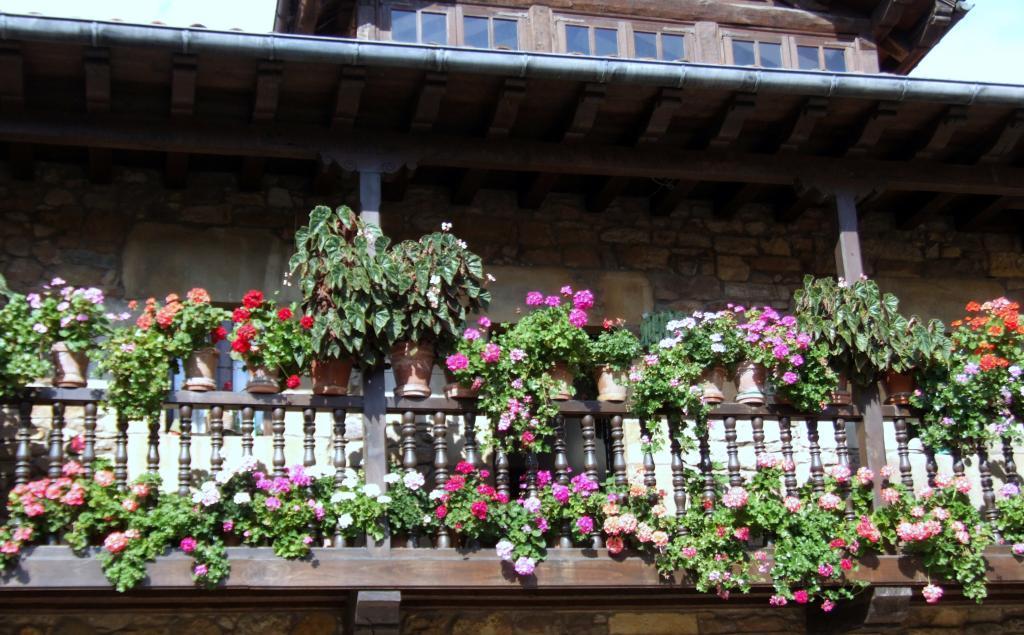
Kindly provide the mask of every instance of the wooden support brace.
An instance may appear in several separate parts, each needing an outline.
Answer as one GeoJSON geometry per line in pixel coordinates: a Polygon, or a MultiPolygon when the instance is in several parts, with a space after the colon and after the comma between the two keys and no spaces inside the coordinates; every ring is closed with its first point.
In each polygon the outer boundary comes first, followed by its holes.
{"type": "Polygon", "coordinates": [[[417,95],[408,126],[409,130],[415,132],[428,132],[432,129],[440,110],[447,87],[447,75],[438,73],[428,73],[420,87],[417,95]]]}
{"type": "Polygon", "coordinates": [[[401,631],[401,591],[358,591],[353,594],[355,598],[351,603],[351,626],[345,631],[356,635],[398,635],[401,631]]]}
{"type": "Polygon", "coordinates": [[[1024,136],[1024,109],[1017,109],[1002,126],[993,143],[983,153],[979,159],[979,163],[986,164],[1004,163],[1011,157],[1024,136]]]}
{"type": "Polygon", "coordinates": [[[846,151],[846,155],[853,157],[865,156],[875,147],[887,128],[896,118],[898,111],[898,103],[883,101],[878,103],[863,124],[859,134],[846,151]]]}
{"type": "Polygon", "coordinates": [[[753,113],[756,107],[756,95],[751,93],[737,93],[730,100],[721,116],[716,130],[711,136],[707,145],[712,148],[721,149],[733,144],[739,137],[746,119],[753,113]]]}
{"type": "Polygon", "coordinates": [[[810,208],[823,206],[827,203],[829,198],[827,194],[815,188],[797,188],[793,194],[791,199],[785,204],[780,204],[776,209],[776,219],[780,222],[786,223],[795,221],[806,212],[810,208]]]}
{"type": "Polygon", "coordinates": [[[798,151],[809,139],[817,123],[827,115],[828,103],[826,99],[815,97],[806,99],[794,117],[788,132],[779,145],[779,149],[787,151],[798,151]]]}
{"type": "Polygon", "coordinates": [[[650,204],[650,212],[652,216],[669,216],[678,206],[678,204],[688,196],[699,183],[695,181],[680,180],[673,185],[665,187],[652,197],[650,204]]]}
{"type": "Polygon", "coordinates": [[[957,194],[943,193],[931,195],[928,200],[914,211],[898,219],[897,224],[898,228],[902,230],[908,230],[913,229],[925,222],[929,219],[942,214],[960,198],[957,194]]]}
{"type": "Polygon", "coordinates": [[[1022,203],[1020,199],[1008,197],[990,197],[973,208],[959,213],[955,215],[955,225],[958,231],[978,231],[1004,211],[1011,208],[1020,208],[1022,203]]]}
{"type": "Polygon", "coordinates": [[[967,122],[967,108],[962,106],[950,106],[935,124],[931,133],[915,156],[919,159],[929,160],[938,159],[942,157],[955,133],[967,122]]]}
{"type": "MultiPolygon", "coordinates": [[[[25,91],[24,84],[24,63],[20,48],[0,48],[0,113],[12,113],[23,112],[25,103],[24,98],[25,91]]],[[[30,180],[34,175],[33,151],[31,144],[21,143],[11,143],[9,147],[9,159],[13,175],[20,180],[30,180]]]]}
{"type": "Polygon", "coordinates": [[[334,111],[330,122],[332,131],[345,131],[353,128],[359,112],[362,95],[366,81],[366,71],[364,67],[350,66],[342,68],[339,78],[336,93],[334,111]]]}
{"type": "MultiPolygon", "coordinates": [[[[195,56],[185,55],[176,55],[173,60],[171,86],[170,116],[172,120],[184,120],[193,117],[196,92],[197,65],[195,56]]],[[[188,166],[188,154],[181,152],[171,152],[167,154],[165,165],[165,184],[171,188],[180,188],[186,185],[188,166]]]]}
{"type": "MultiPolygon", "coordinates": [[[[109,53],[108,49],[92,48],[85,53],[84,66],[86,106],[87,112],[91,115],[108,113],[111,108],[111,76],[109,58],[109,53]]],[[[112,179],[112,150],[93,147],[88,149],[88,171],[90,180],[95,183],[109,183],[112,179]]]]}
{"type": "MultiPolygon", "coordinates": [[[[517,119],[520,108],[526,93],[526,81],[519,79],[506,79],[499,97],[494,107],[485,135],[486,139],[498,139],[508,137],[517,119]]],[[[452,194],[452,203],[466,205],[471,204],[487,176],[486,170],[470,168],[461,172],[456,181],[452,194]]]]}
{"type": "Polygon", "coordinates": [[[763,188],[757,184],[741,184],[731,188],[728,195],[715,202],[715,208],[719,216],[726,218],[733,218],[740,209],[747,204],[756,200],[763,188]]]}

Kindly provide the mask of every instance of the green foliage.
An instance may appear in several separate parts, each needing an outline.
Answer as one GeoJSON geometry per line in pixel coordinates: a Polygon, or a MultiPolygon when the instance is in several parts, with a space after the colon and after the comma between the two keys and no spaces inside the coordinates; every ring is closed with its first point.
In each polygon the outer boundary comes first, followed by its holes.
{"type": "Polygon", "coordinates": [[[730,370],[742,358],[744,351],[742,338],[737,326],[735,314],[730,311],[698,312],[693,315],[670,321],[666,325],[666,335],[657,343],[659,348],[680,347],[688,359],[704,370],[720,365],[730,370]]]}
{"type": "Polygon", "coordinates": [[[243,361],[247,369],[265,368],[279,373],[279,378],[282,383],[291,376],[303,373],[309,366],[311,359],[311,346],[309,333],[294,316],[295,308],[278,308],[274,301],[265,299],[261,292],[253,290],[246,294],[243,306],[234,310],[233,317],[236,324],[231,336],[232,357],[243,361]]]}
{"type": "Polygon", "coordinates": [[[544,364],[549,365],[560,362],[567,364],[572,371],[576,372],[588,365],[589,337],[582,327],[572,324],[568,318],[573,309],[572,305],[564,302],[556,306],[545,306],[536,308],[527,313],[513,326],[509,327],[502,340],[508,346],[525,351],[529,359],[539,360],[544,364]]]}
{"type": "Polygon", "coordinates": [[[603,365],[609,366],[616,371],[625,371],[639,358],[643,351],[638,339],[632,332],[625,328],[622,322],[614,323],[606,320],[603,330],[590,343],[589,353],[591,363],[596,366],[603,365]]]}
{"type": "Polygon", "coordinates": [[[119,329],[103,344],[100,365],[101,372],[110,375],[110,380],[106,394],[106,404],[117,412],[119,416],[135,421],[155,421],[159,419],[169,386],[170,373],[173,369],[167,351],[167,341],[156,329],[126,328],[119,329]]]}
{"type": "Polygon", "coordinates": [[[321,204],[311,211],[308,225],[300,228],[295,234],[296,252],[289,261],[290,273],[298,275],[303,298],[302,309],[315,319],[311,332],[313,356],[321,360],[353,358],[356,363],[368,368],[382,363],[392,343],[399,338],[401,321],[393,306],[389,290],[397,274],[397,267],[386,256],[389,242],[378,227],[366,224],[346,205],[333,210],[321,204]]]}
{"type": "Polygon", "coordinates": [[[683,433],[693,420],[697,436],[706,429],[707,417],[710,409],[703,399],[703,391],[699,384],[699,378],[703,368],[692,362],[682,346],[673,345],[647,355],[629,371],[629,379],[632,389],[630,397],[630,409],[642,421],[646,422],[651,435],[650,441],[656,449],[664,446],[665,434],[661,420],[663,415],[682,420],[681,425],[677,426],[676,437],[685,449],[691,447],[692,437],[683,433]]]}
{"type": "Polygon", "coordinates": [[[424,235],[416,241],[407,241],[397,244],[387,253],[386,261],[393,272],[390,303],[397,321],[396,341],[433,342],[439,351],[451,350],[469,313],[479,313],[489,306],[492,294],[485,288],[486,281],[481,257],[468,250],[465,243],[446,231],[424,235]]]}
{"type": "Polygon", "coordinates": [[[189,291],[184,301],[180,301],[176,295],[168,296],[173,300],[164,308],[174,307],[172,320],[167,328],[159,328],[168,339],[167,350],[172,359],[183,359],[188,357],[192,352],[213,346],[225,337],[226,333],[221,324],[232,316],[227,310],[212,306],[210,297],[204,289],[195,288],[189,291]]]}
{"type": "Polygon", "coordinates": [[[678,311],[667,310],[656,312],[644,313],[641,320],[639,330],[639,337],[641,344],[644,349],[650,349],[658,344],[665,336],[668,323],[673,321],[682,319],[686,317],[685,313],[678,311]]]}
{"type": "Polygon", "coordinates": [[[58,290],[56,287],[67,284],[63,279],[55,278],[45,287],[42,293],[29,294],[27,298],[33,309],[33,326],[43,333],[46,347],[55,342],[64,342],[72,352],[84,351],[91,347],[96,339],[110,333],[110,319],[104,312],[104,295],[98,288],[76,288],[72,286],[64,286],[58,290]],[[36,323],[42,327],[35,327],[36,323]]]}
{"type": "Polygon", "coordinates": [[[32,311],[25,297],[19,294],[9,294],[5,305],[0,310],[0,397],[12,397],[19,393],[25,385],[46,374],[48,366],[42,359],[43,335],[33,328],[36,323],[32,315],[32,311]]]}

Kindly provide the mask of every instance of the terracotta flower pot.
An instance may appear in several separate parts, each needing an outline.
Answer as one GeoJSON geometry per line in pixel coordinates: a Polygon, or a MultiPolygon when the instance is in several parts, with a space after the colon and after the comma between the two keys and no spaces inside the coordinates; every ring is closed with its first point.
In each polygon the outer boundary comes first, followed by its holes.
{"type": "Polygon", "coordinates": [[[909,399],[916,387],[913,374],[909,372],[903,373],[898,373],[891,371],[886,373],[885,378],[887,393],[886,403],[897,405],[908,405],[909,399]]]}
{"type": "Polygon", "coordinates": [[[390,357],[396,384],[394,391],[395,397],[428,397],[432,393],[429,385],[434,362],[434,355],[433,344],[429,342],[416,343],[406,341],[395,344],[391,350],[390,357]]]}
{"type": "Polygon", "coordinates": [[[703,398],[706,403],[716,404],[724,402],[725,397],[724,392],[724,388],[727,378],[727,372],[725,368],[721,366],[717,366],[705,370],[701,375],[701,385],[703,398]]]}
{"type": "Polygon", "coordinates": [[[65,342],[55,342],[51,348],[51,352],[54,374],[52,381],[54,386],[62,388],[78,388],[87,386],[89,360],[86,352],[74,352],[70,350],[65,342]]]}
{"type": "Polygon", "coordinates": [[[744,361],[737,366],[735,380],[737,391],[736,399],[738,403],[750,405],[763,405],[765,401],[765,389],[767,373],[766,368],[759,363],[744,361]]]}
{"type": "Polygon", "coordinates": [[[216,379],[216,372],[219,356],[219,352],[212,347],[193,351],[184,362],[186,379],[183,386],[185,390],[202,392],[216,390],[217,386],[216,379]]]}
{"type": "Polygon", "coordinates": [[[572,373],[567,363],[563,362],[555,362],[549,372],[552,379],[561,383],[561,387],[557,389],[552,395],[552,400],[567,400],[571,398],[572,394],[572,388],[574,381],[574,373],[572,373]]]}
{"type": "Polygon", "coordinates": [[[837,406],[842,406],[851,405],[853,401],[850,383],[845,372],[840,372],[837,384],[837,388],[831,393],[830,400],[830,405],[837,406]]]}
{"type": "Polygon", "coordinates": [[[249,378],[246,387],[246,392],[257,394],[272,394],[280,392],[280,375],[277,369],[271,370],[264,367],[248,368],[249,378]]]}
{"type": "Polygon", "coordinates": [[[597,384],[599,401],[620,402],[626,401],[627,397],[626,372],[621,370],[617,370],[608,365],[600,365],[594,369],[594,377],[597,384]]]}
{"type": "Polygon", "coordinates": [[[333,359],[325,361],[313,360],[311,373],[313,386],[313,393],[319,395],[329,395],[334,396],[347,395],[348,387],[354,361],[350,359],[339,360],[333,359]]]}
{"type": "Polygon", "coordinates": [[[451,371],[445,370],[446,383],[444,390],[446,397],[450,399],[474,399],[478,397],[479,392],[479,388],[465,387],[457,382],[454,375],[451,371]]]}

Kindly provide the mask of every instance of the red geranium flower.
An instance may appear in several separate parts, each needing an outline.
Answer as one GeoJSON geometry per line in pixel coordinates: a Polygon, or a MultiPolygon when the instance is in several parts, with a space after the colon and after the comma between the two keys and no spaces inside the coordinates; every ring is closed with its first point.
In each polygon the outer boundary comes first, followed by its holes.
{"type": "Polygon", "coordinates": [[[257,332],[255,326],[250,323],[246,323],[239,327],[236,331],[237,337],[244,340],[250,340],[255,337],[257,332]]]}
{"type": "Polygon", "coordinates": [[[213,343],[217,343],[225,339],[228,333],[226,328],[222,326],[218,326],[212,330],[212,334],[213,343]]]}
{"type": "Polygon", "coordinates": [[[251,290],[243,297],[243,303],[246,308],[253,309],[259,307],[262,303],[264,299],[264,296],[262,292],[257,290],[251,290]]]}
{"type": "Polygon", "coordinates": [[[280,321],[284,321],[289,320],[293,314],[290,308],[285,307],[278,310],[277,315],[280,321]]]}
{"type": "Polygon", "coordinates": [[[251,349],[251,345],[249,341],[245,339],[239,338],[232,342],[231,347],[235,352],[242,354],[248,353],[251,349]]]}
{"type": "Polygon", "coordinates": [[[249,311],[243,308],[236,308],[233,312],[232,317],[232,321],[235,323],[243,322],[249,319],[251,315],[249,311]]]}
{"type": "Polygon", "coordinates": [[[286,384],[289,389],[295,389],[300,385],[301,381],[299,375],[293,374],[287,378],[286,384]]]}
{"type": "Polygon", "coordinates": [[[976,312],[981,310],[981,307],[979,303],[975,301],[972,301],[967,303],[966,307],[965,307],[968,312],[976,312]]]}
{"type": "Polygon", "coordinates": [[[477,518],[481,520],[486,519],[488,508],[486,501],[480,500],[472,503],[471,508],[471,513],[477,518]]]}
{"type": "Polygon", "coordinates": [[[303,328],[308,330],[312,328],[314,324],[314,318],[309,315],[304,315],[300,320],[300,324],[303,328]]]}

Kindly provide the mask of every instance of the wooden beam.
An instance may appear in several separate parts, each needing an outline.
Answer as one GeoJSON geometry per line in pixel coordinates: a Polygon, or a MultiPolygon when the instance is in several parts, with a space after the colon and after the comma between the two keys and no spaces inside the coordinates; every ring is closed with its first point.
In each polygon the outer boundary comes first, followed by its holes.
{"type": "Polygon", "coordinates": [[[897,221],[897,227],[902,230],[910,230],[915,228],[930,219],[946,212],[951,205],[960,198],[959,195],[951,193],[932,194],[920,207],[904,216],[900,216],[897,221]]]}
{"type": "MultiPolygon", "coordinates": [[[[275,119],[280,99],[280,92],[282,80],[282,64],[274,62],[264,62],[258,67],[254,91],[253,104],[251,121],[255,124],[271,124],[275,119]]],[[[265,169],[265,160],[261,157],[245,157],[238,178],[239,186],[241,190],[254,191],[260,189],[265,169]]]]}
{"type": "Polygon", "coordinates": [[[992,164],[1005,163],[1012,157],[1024,136],[1024,108],[1015,110],[1001,126],[998,134],[994,135],[994,140],[982,154],[978,161],[983,164],[992,164]]]}
{"type": "Polygon", "coordinates": [[[846,156],[857,157],[866,156],[874,149],[886,130],[894,121],[898,112],[898,104],[894,102],[883,101],[877,103],[861,125],[859,134],[855,137],[846,150],[846,156]]]}
{"type": "MultiPolygon", "coordinates": [[[[526,94],[526,80],[511,78],[505,80],[500,94],[495,104],[484,136],[488,139],[499,139],[508,137],[517,120],[520,108],[526,94]]],[[[472,204],[487,175],[487,170],[470,169],[460,172],[452,192],[452,203],[464,205],[472,204]]]]}
{"type": "Polygon", "coordinates": [[[650,214],[653,216],[668,216],[677,208],[679,203],[689,195],[700,182],[694,181],[680,180],[669,186],[665,186],[652,197],[650,203],[650,214]]]}
{"type": "MultiPolygon", "coordinates": [[[[652,103],[632,140],[634,146],[647,146],[657,143],[663,138],[682,103],[682,90],[662,88],[652,103]]],[[[610,177],[599,182],[587,196],[587,210],[592,213],[601,213],[618,197],[628,184],[629,179],[621,177],[610,177]]]]}
{"type": "Polygon", "coordinates": [[[950,106],[932,127],[931,133],[913,157],[924,160],[941,159],[944,155],[954,134],[967,123],[967,108],[963,106],[950,106]]]}
{"type": "MultiPolygon", "coordinates": [[[[195,56],[183,55],[176,55],[173,60],[171,86],[170,116],[172,121],[181,121],[191,119],[194,112],[196,90],[197,62],[195,56]]],[[[165,184],[171,188],[181,188],[186,185],[188,166],[188,154],[183,152],[172,152],[167,155],[165,165],[165,184]]]]}
{"type": "Polygon", "coordinates": [[[421,84],[414,105],[407,128],[414,132],[428,132],[432,129],[440,110],[447,86],[447,75],[438,73],[428,73],[421,84]]]}
{"type": "Polygon", "coordinates": [[[787,223],[795,221],[809,209],[815,207],[821,207],[827,204],[829,198],[827,194],[815,188],[798,188],[793,194],[791,199],[787,204],[777,206],[775,217],[778,222],[787,223]]]}
{"type": "Polygon", "coordinates": [[[400,591],[357,591],[353,607],[351,625],[345,631],[358,635],[399,635],[401,631],[401,605],[402,595],[400,591]]]}
{"type": "Polygon", "coordinates": [[[958,231],[978,231],[1010,207],[1019,208],[1022,202],[1017,198],[1005,197],[990,197],[967,210],[961,211],[955,214],[955,225],[958,231]]]}
{"type": "Polygon", "coordinates": [[[321,4],[322,0],[299,0],[298,8],[296,14],[293,28],[293,32],[299,34],[315,34],[321,8],[321,4]]]}
{"type": "Polygon", "coordinates": [[[818,122],[826,116],[828,111],[828,99],[816,97],[810,97],[805,100],[793,118],[788,132],[779,145],[779,150],[792,151],[798,151],[806,144],[818,122]]]}
{"type": "Polygon", "coordinates": [[[712,130],[707,143],[708,147],[720,149],[730,146],[737,140],[748,117],[754,112],[756,105],[756,95],[752,93],[737,93],[732,97],[720,116],[716,126],[712,126],[712,130]]]}
{"type": "Polygon", "coordinates": [[[882,0],[875,8],[872,14],[872,30],[876,41],[880,41],[886,39],[891,32],[902,19],[905,8],[913,4],[912,0],[882,0]]]}
{"type": "MultiPolygon", "coordinates": [[[[560,135],[562,143],[566,145],[580,144],[593,127],[606,93],[606,86],[602,84],[587,84],[583,88],[577,100],[568,124],[560,135]]],[[[558,174],[540,172],[528,176],[519,194],[519,206],[526,209],[538,209],[558,181],[558,174]]]]}
{"type": "Polygon", "coordinates": [[[738,184],[728,189],[728,193],[715,200],[715,210],[719,216],[728,219],[733,218],[741,208],[757,199],[763,188],[763,185],[753,184],[738,184]]]}
{"type": "Polygon", "coordinates": [[[336,92],[335,105],[330,124],[332,131],[347,131],[353,128],[360,109],[362,95],[366,82],[366,68],[357,66],[346,66],[341,69],[336,92]]]}
{"type": "MultiPolygon", "coordinates": [[[[24,70],[24,63],[20,48],[0,48],[0,113],[19,113],[24,111],[25,101],[24,70]]],[[[31,180],[34,176],[33,150],[31,145],[22,143],[12,143],[9,148],[8,158],[11,164],[12,175],[19,180],[31,180]]]]}
{"type": "MultiPolygon", "coordinates": [[[[111,111],[111,78],[109,49],[91,48],[86,51],[84,58],[84,66],[86,109],[90,115],[103,115],[111,111]]],[[[110,183],[112,179],[112,151],[105,148],[88,148],[88,172],[90,180],[95,183],[110,183]]]]}

